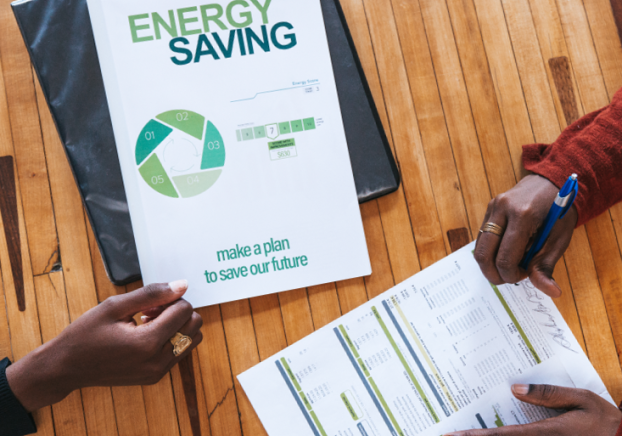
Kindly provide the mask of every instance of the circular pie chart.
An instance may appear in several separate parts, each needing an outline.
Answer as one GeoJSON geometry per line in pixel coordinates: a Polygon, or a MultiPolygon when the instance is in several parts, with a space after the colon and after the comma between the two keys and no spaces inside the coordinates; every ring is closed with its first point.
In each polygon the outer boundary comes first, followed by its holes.
{"type": "Polygon", "coordinates": [[[146,183],[157,192],[170,198],[190,198],[202,194],[214,185],[222,173],[226,158],[225,145],[221,135],[214,124],[198,113],[185,110],[174,110],[160,114],[146,124],[137,140],[135,154],[139,172],[146,183]]]}

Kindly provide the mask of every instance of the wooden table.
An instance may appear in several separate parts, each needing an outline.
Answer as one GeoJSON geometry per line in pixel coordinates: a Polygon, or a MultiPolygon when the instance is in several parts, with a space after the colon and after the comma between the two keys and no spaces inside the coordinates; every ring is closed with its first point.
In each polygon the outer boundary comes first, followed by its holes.
{"type": "MultiPolygon", "coordinates": [[[[445,256],[451,250],[448,231],[464,228],[469,237],[476,235],[490,199],[512,187],[526,173],[521,166],[521,144],[553,141],[570,120],[608,104],[615,91],[622,86],[622,50],[609,0],[341,0],[363,65],[404,180],[399,192],[361,206],[374,274],[369,277],[200,309],[205,339],[193,355],[198,401],[198,417],[203,435],[256,436],[265,433],[235,376],[445,256]]],[[[0,232],[0,260],[4,299],[0,300],[0,355],[16,360],[57,335],[70,322],[111,295],[136,289],[140,284],[119,288],[109,284],[69,166],[9,7],[9,0],[0,0],[0,156],[15,156],[20,230],[23,257],[26,311],[19,312],[4,232],[0,232]]],[[[622,204],[576,231],[574,240],[554,275],[565,293],[556,302],[616,401],[622,400],[622,372],[616,347],[622,346],[622,204]]],[[[35,413],[41,435],[193,435],[179,371],[177,367],[156,386],[120,388],[92,388],[73,393],[63,402],[35,413]]]]}

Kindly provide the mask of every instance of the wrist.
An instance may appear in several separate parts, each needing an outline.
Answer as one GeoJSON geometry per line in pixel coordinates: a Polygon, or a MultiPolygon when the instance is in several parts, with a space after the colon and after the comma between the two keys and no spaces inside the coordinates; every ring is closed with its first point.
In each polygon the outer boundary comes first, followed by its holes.
{"type": "Polygon", "coordinates": [[[6,375],[9,386],[15,397],[29,413],[46,406],[59,402],[77,388],[72,381],[63,356],[53,345],[54,341],[53,341],[38,348],[6,369],[6,375]]]}

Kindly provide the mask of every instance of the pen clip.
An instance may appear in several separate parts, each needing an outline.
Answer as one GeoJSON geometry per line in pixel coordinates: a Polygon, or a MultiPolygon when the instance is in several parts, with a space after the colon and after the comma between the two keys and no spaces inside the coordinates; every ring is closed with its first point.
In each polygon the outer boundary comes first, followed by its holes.
{"type": "Polygon", "coordinates": [[[574,202],[578,194],[579,187],[578,183],[579,182],[575,180],[572,188],[572,192],[569,194],[570,198],[567,201],[565,206],[559,219],[563,219],[564,217],[570,209],[574,202]]]}

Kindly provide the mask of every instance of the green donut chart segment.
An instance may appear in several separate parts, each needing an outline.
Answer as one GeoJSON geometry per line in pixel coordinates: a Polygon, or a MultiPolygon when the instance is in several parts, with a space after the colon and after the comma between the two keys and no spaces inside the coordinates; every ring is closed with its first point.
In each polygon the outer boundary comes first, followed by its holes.
{"type": "Polygon", "coordinates": [[[219,132],[213,124],[208,121],[205,133],[204,147],[201,166],[201,170],[211,169],[223,167],[225,163],[226,155],[223,139],[219,132]]]}
{"type": "Polygon", "coordinates": [[[139,166],[174,130],[154,120],[150,120],[143,129],[138,139],[136,147],[136,162],[139,166]]]}
{"type": "Polygon", "coordinates": [[[223,170],[215,170],[213,171],[209,171],[173,177],[175,185],[183,198],[190,198],[198,195],[204,192],[213,186],[220,176],[223,170]]]}
{"type": "Polygon", "coordinates": [[[166,196],[174,198],[179,198],[179,197],[169,177],[156,154],[153,154],[139,169],[139,171],[145,181],[156,191],[166,196]]]}
{"type": "Polygon", "coordinates": [[[157,119],[194,137],[200,141],[203,137],[203,131],[205,123],[205,117],[195,112],[182,110],[175,110],[173,111],[169,111],[161,114],[156,117],[157,119]]]}

